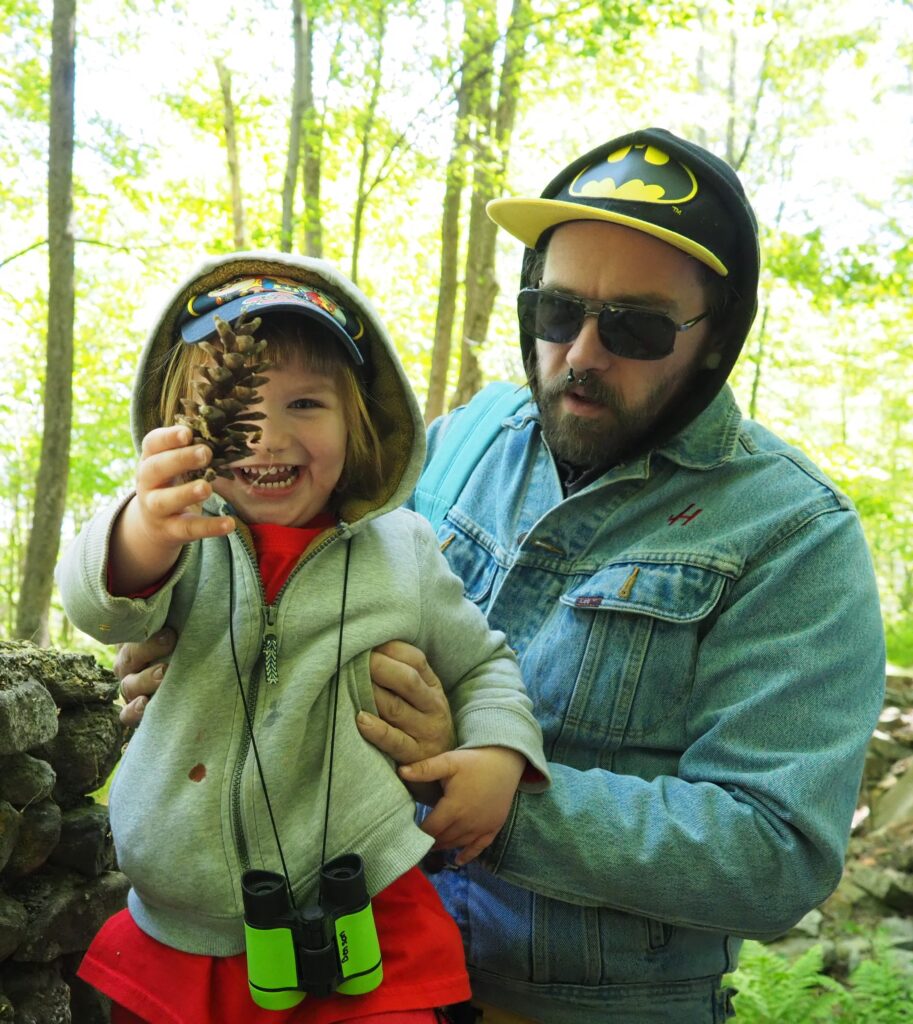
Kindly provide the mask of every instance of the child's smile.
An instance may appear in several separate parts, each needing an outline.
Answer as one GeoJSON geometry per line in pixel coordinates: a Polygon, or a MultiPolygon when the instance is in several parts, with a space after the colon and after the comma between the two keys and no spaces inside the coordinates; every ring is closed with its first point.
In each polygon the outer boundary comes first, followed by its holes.
{"type": "Polygon", "coordinates": [[[259,490],[284,491],[293,486],[298,477],[298,467],[293,465],[268,465],[264,466],[247,466],[234,470],[236,478],[259,490]]]}
{"type": "Polygon", "coordinates": [[[249,459],[232,467],[233,479],[218,478],[213,484],[214,490],[232,504],[240,518],[249,523],[273,523],[289,526],[304,526],[328,507],[344,468],[348,433],[338,386],[333,377],[310,371],[296,361],[278,366],[267,373],[267,382],[258,389],[264,401],[255,407],[267,417],[260,422],[262,433],[249,459]]]}

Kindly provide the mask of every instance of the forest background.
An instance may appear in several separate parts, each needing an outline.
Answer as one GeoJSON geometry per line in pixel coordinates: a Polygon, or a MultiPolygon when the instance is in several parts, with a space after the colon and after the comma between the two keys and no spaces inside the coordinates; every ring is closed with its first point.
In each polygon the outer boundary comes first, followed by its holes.
{"type": "Polygon", "coordinates": [[[862,517],[877,569],[892,662],[913,665],[913,292],[913,2],[905,0],[708,0],[700,4],[619,0],[266,0],[255,3],[160,0],[9,0],[0,2],[0,634],[111,654],[69,631],[50,578],[58,552],[98,506],[131,485],[134,463],[127,412],[136,357],[153,316],[173,285],[204,253],[262,246],[321,255],[355,278],[384,315],[429,420],[494,378],[522,379],[513,308],[522,247],[484,219],[484,202],[501,194],[537,194],[562,165],[600,142],[636,127],[659,125],[702,142],[736,167],[760,217],[763,264],[759,315],[731,382],[744,411],[803,449],[855,500],[862,517]]]}

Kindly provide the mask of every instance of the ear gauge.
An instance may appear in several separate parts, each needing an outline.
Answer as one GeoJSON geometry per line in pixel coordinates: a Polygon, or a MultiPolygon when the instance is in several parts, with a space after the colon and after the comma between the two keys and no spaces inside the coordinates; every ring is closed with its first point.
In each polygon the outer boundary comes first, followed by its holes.
{"type": "Polygon", "coordinates": [[[707,369],[716,369],[720,366],[722,359],[721,352],[714,350],[709,352],[708,352],[704,359],[703,366],[707,369]]]}

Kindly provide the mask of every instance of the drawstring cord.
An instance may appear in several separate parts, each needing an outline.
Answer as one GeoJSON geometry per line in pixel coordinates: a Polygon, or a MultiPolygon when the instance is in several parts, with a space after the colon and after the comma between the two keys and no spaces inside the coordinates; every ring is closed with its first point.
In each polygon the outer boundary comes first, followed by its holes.
{"type": "MultiPolygon", "coordinates": [[[[244,712],[246,725],[265,802],[292,908],[296,907],[289,874],[286,864],[254,733],[252,716],[244,689],[237,657],[233,625],[234,595],[234,574],[230,538],[225,537],[229,559],[229,632],[231,653],[244,712]]],[[[333,682],[333,710],[321,861],[321,868],[325,864],[333,763],[338,709],[338,696],[347,590],[351,549],[351,537],[346,543],[346,548],[336,666],[336,671],[333,682]]]]}

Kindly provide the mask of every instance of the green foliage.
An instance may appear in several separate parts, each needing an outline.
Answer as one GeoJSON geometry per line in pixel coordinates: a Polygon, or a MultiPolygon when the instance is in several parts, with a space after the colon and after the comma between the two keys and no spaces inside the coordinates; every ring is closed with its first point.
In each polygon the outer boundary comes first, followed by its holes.
{"type": "Polygon", "coordinates": [[[899,967],[885,938],[877,934],[873,938],[871,957],[858,963],[844,985],[824,972],[822,947],[816,945],[792,961],[759,943],[745,942],[738,969],[724,980],[738,990],[733,1002],[739,1024],[808,1024],[823,1020],[838,1021],[842,1024],[906,1024],[913,1021],[913,977],[899,967]]]}
{"type": "MultiPolygon", "coordinates": [[[[569,158],[627,128],[652,122],[688,134],[735,161],[760,214],[764,260],[760,316],[732,382],[744,409],[754,400],[759,420],[812,455],[857,504],[877,563],[892,661],[913,661],[913,349],[910,345],[913,183],[907,149],[913,9],[891,0],[871,0],[863,13],[849,0],[821,0],[811,17],[801,0],[643,5],[626,0],[527,0],[517,8],[528,24],[504,191],[533,194],[569,158]]],[[[216,57],[231,68],[246,229],[252,247],[278,245],[293,70],[288,0],[252,5],[226,0],[216,17],[202,0],[115,3],[84,0],[79,11],[75,212],[77,274],[75,406],[65,543],[92,510],[130,486],[134,458],[127,420],[134,362],[160,295],[204,253],[231,250],[232,215],[216,57]]],[[[465,19],[485,45],[483,75],[498,74],[510,5],[489,0],[302,0],[315,37],[314,87],[322,165],[321,208],[325,255],[349,270],[356,210],[363,199],[358,281],[384,315],[421,399],[426,385],[437,302],[444,172],[452,139],[465,19]],[[386,17],[386,35],[376,61],[379,13],[386,17]],[[359,161],[365,154],[365,172],[359,196],[359,161]]],[[[40,438],[46,295],[45,204],[50,3],[33,0],[0,0],[0,324],[5,340],[0,400],[0,623],[8,623],[15,600],[40,438]]],[[[478,357],[486,375],[520,376],[512,295],[521,249],[502,232],[498,238],[500,296],[478,357]]],[[[457,246],[465,254],[469,203],[464,202],[457,246]]],[[[294,246],[302,245],[300,182],[294,246]]],[[[485,133],[490,117],[480,116],[471,128],[485,133]]]]}

